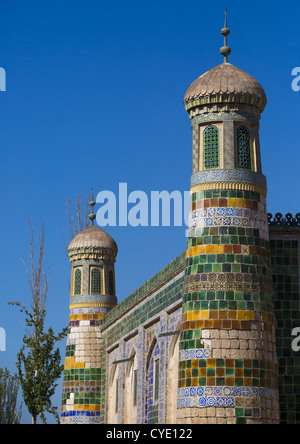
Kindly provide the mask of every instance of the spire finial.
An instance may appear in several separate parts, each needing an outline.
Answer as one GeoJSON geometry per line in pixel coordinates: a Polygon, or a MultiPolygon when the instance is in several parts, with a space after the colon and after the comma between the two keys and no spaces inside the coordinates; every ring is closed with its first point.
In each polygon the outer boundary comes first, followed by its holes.
{"type": "Polygon", "coordinates": [[[95,203],[93,195],[93,187],[91,190],[91,200],[89,204],[90,204],[91,208],[91,214],[88,216],[92,223],[93,226],[94,224],[94,220],[96,219],[96,215],[94,213],[94,207],[96,203],[95,203]]]}
{"type": "Polygon", "coordinates": [[[220,50],[221,55],[225,56],[224,57],[224,63],[228,63],[228,57],[231,53],[231,49],[228,45],[227,47],[227,38],[230,34],[230,30],[227,26],[227,7],[225,10],[225,25],[223,29],[221,30],[221,34],[224,35],[224,45],[220,50]]]}

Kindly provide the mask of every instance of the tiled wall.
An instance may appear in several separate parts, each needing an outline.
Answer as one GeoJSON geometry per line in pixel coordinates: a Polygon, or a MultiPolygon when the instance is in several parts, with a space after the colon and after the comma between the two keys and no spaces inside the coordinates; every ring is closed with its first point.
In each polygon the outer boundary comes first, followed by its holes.
{"type": "Polygon", "coordinates": [[[104,318],[102,326],[102,342],[103,346],[101,382],[102,386],[101,407],[101,420],[104,424],[107,420],[109,383],[114,364],[118,366],[120,385],[118,413],[118,423],[123,423],[125,419],[125,397],[126,373],[128,366],[127,360],[133,353],[137,355],[138,367],[137,410],[137,423],[165,423],[167,418],[168,382],[168,359],[170,347],[176,330],[181,323],[181,309],[185,262],[185,252],[155,276],[142,287],[115,308],[104,318]],[[159,358],[159,399],[153,403],[153,370],[154,358],[159,358]]]}
{"type": "Polygon", "coordinates": [[[300,352],[296,352],[292,350],[292,329],[300,327],[300,309],[299,286],[299,251],[300,229],[288,228],[282,229],[274,227],[270,229],[270,244],[272,255],[272,263],[274,294],[276,325],[276,334],[277,350],[279,366],[279,390],[280,412],[280,420],[282,424],[300,424],[300,352]]]}
{"type": "MultiPolygon", "coordinates": [[[[121,361],[118,365],[120,382],[118,423],[124,422],[125,408],[125,384],[128,359],[135,351],[138,359],[137,423],[166,423],[168,408],[168,362],[171,344],[175,336],[167,334],[183,327],[184,333],[179,353],[179,379],[178,404],[179,412],[189,405],[191,421],[203,423],[214,422],[216,415],[222,413],[219,422],[233,421],[239,423],[260,420],[262,412],[262,399],[266,407],[277,401],[274,389],[279,382],[280,423],[300,424],[300,352],[293,352],[291,346],[291,330],[300,326],[299,274],[299,230],[270,228],[271,266],[273,277],[271,283],[266,271],[266,265],[270,259],[266,241],[260,237],[258,228],[235,226],[203,226],[201,236],[190,239],[186,256],[185,252],[106,315],[99,326],[95,326],[96,309],[72,310],[70,320],[72,335],[68,338],[64,379],[63,410],[62,422],[106,423],[110,371],[115,362],[121,361]],[[277,366],[270,348],[270,355],[268,360],[255,351],[255,343],[260,337],[259,331],[246,332],[256,319],[255,311],[263,314],[266,341],[273,321],[268,300],[255,297],[259,288],[269,293],[271,284],[274,289],[276,328],[276,347],[278,356],[279,376],[277,380],[277,366]],[[87,368],[80,368],[80,363],[87,360],[83,357],[75,362],[74,356],[76,346],[80,341],[78,334],[82,334],[82,340],[87,344],[83,330],[87,320],[90,324],[89,328],[97,329],[98,343],[102,342],[102,349],[96,353],[98,361],[87,368]],[[154,356],[159,358],[160,377],[159,400],[153,403],[153,370],[154,356]],[[85,405],[92,405],[95,411],[85,412],[86,420],[78,414],[85,405]],[[66,414],[68,402],[75,406],[72,419],[66,414]],[[195,327],[190,334],[183,326],[188,324],[195,327]],[[181,305],[184,290],[186,294],[183,315],[181,305]],[[191,384],[197,377],[197,385],[191,384]],[[245,356],[241,359],[241,348],[245,356]]],[[[225,191],[212,193],[203,192],[203,199],[218,199],[218,208],[224,208],[225,191]]],[[[251,205],[248,201],[255,195],[250,192],[239,192],[239,197],[231,192],[231,199],[244,199],[243,207],[251,205]]],[[[185,419],[179,417],[178,422],[182,423],[185,419]]],[[[193,203],[201,196],[195,195],[193,203]]],[[[91,353],[87,348],[83,353],[91,353]]]]}

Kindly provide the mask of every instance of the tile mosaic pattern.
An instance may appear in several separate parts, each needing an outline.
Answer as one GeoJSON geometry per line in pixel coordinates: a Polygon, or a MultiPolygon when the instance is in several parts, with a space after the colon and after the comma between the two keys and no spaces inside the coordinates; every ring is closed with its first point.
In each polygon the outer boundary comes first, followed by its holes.
{"type": "Polygon", "coordinates": [[[192,194],[192,199],[189,226],[190,225],[189,237],[196,237],[201,236],[201,233],[205,227],[216,227],[223,228],[230,227],[251,228],[260,230],[260,238],[268,241],[268,221],[266,211],[266,198],[258,193],[254,192],[237,190],[238,191],[213,190],[215,191],[200,191],[192,194]]]}
{"type": "MultiPolygon", "coordinates": [[[[273,402],[271,415],[274,422],[278,413],[277,379],[278,365],[276,361],[274,312],[272,296],[273,291],[267,220],[266,201],[264,196],[256,192],[236,190],[208,190],[191,193],[190,227],[188,243],[182,313],[182,330],[180,343],[179,388],[178,409],[182,409],[181,417],[188,417],[190,408],[206,408],[210,407],[242,409],[240,401],[250,392],[259,400],[266,397],[266,389],[271,389],[273,402]],[[224,396],[224,387],[241,388],[239,396],[224,396]],[[202,348],[204,357],[208,348],[211,356],[198,358],[202,348]],[[229,359],[232,355],[237,359],[229,359]]],[[[246,412],[239,410],[235,417],[246,421],[246,412]]],[[[259,404],[256,419],[263,416],[259,404]]]]}
{"type": "Polygon", "coordinates": [[[63,424],[74,424],[78,423],[89,424],[100,424],[100,381],[101,371],[100,367],[101,337],[100,327],[104,314],[102,308],[78,308],[70,310],[69,332],[67,341],[64,371],[61,422],[63,424]]]}
{"type": "Polygon", "coordinates": [[[263,399],[273,400],[275,406],[278,401],[278,391],[270,389],[246,387],[206,387],[195,387],[184,389],[179,389],[178,394],[178,400],[177,404],[178,408],[193,407],[201,408],[212,407],[220,407],[235,408],[235,406],[240,407],[253,407],[257,408],[259,414],[260,406],[260,400],[263,399]]]}
{"type": "Polygon", "coordinates": [[[192,176],[191,183],[192,186],[202,183],[218,182],[219,181],[223,182],[225,181],[236,182],[238,185],[238,182],[246,182],[254,184],[267,188],[266,178],[263,174],[245,170],[230,169],[226,170],[220,169],[216,169],[214,170],[202,171],[197,173],[192,176]]]}
{"type": "MultiPolygon", "coordinates": [[[[137,418],[137,424],[148,423],[167,423],[167,393],[168,389],[167,368],[169,349],[173,336],[161,336],[159,335],[177,330],[181,320],[181,312],[182,292],[184,281],[185,253],[183,253],[165,268],[106,315],[101,326],[103,348],[106,352],[102,353],[101,394],[101,423],[106,423],[107,419],[108,382],[110,376],[112,361],[126,359],[135,351],[138,362],[137,418]],[[147,364],[154,339],[157,343],[159,348],[160,381],[159,392],[159,401],[149,407],[146,397],[149,378],[146,373],[147,364]]],[[[122,389],[119,394],[121,406],[119,417],[119,423],[124,422],[125,408],[125,393],[122,389]]],[[[120,387],[125,387],[127,363],[119,364],[120,387]]]]}
{"type": "MultiPolygon", "coordinates": [[[[249,359],[238,357],[241,351],[229,338],[233,338],[241,346],[258,338],[250,328],[258,319],[264,327],[264,334],[271,334],[274,319],[271,301],[260,297],[260,293],[249,287],[247,291],[225,288],[216,290],[211,288],[186,294],[185,313],[179,308],[172,310],[181,299],[184,286],[203,281],[213,285],[219,280],[223,283],[231,282],[261,285],[262,291],[269,290],[270,278],[267,274],[269,256],[262,253],[269,250],[267,241],[260,238],[258,230],[240,228],[206,227],[202,237],[189,239],[189,249],[203,245],[209,248],[219,246],[226,249],[221,253],[217,250],[194,255],[187,255],[185,279],[179,270],[183,270],[186,256],[182,255],[146,284],[102,319],[102,307],[77,308],[70,311],[70,327],[75,335],[68,337],[66,353],[66,366],[64,376],[62,423],[97,424],[105,422],[107,379],[110,367],[114,361],[128,358],[134,349],[138,354],[139,369],[146,368],[150,345],[156,336],[160,345],[161,375],[160,399],[147,410],[147,376],[145,371],[138,371],[138,405],[137,422],[165,423],[168,406],[167,375],[168,354],[172,336],[159,338],[159,334],[178,330],[180,321],[192,323],[194,334],[182,324],[184,343],[187,348],[179,350],[179,375],[184,376],[190,386],[178,388],[178,410],[198,408],[198,416],[204,422],[213,409],[228,410],[228,414],[234,411],[234,422],[241,423],[266,420],[268,410],[275,410],[279,400],[281,423],[298,424],[300,420],[300,380],[300,359],[298,354],[291,351],[291,328],[300,326],[299,279],[299,233],[290,234],[285,227],[285,233],[273,232],[279,228],[271,227],[271,258],[273,274],[272,278],[274,293],[278,360],[271,352],[268,359],[262,355],[257,358],[255,349],[242,350],[249,359]],[[82,359],[75,359],[78,330],[94,322],[98,323],[95,328],[102,329],[103,346],[99,354],[104,356],[98,368],[87,368],[82,359]],[[256,246],[257,250],[250,255],[244,247],[256,246]],[[119,346],[111,353],[103,353],[115,345],[119,346]],[[152,326],[146,325],[158,316],[158,321],[152,326]],[[276,388],[277,379],[279,383],[279,399],[276,388]],[[278,364],[280,378],[276,378],[278,364]],[[105,365],[107,355],[108,373],[105,365]],[[126,330],[118,329],[121,324],[126,330]],[[262,311],[262,317],[257,316],[262,311]],[[244,260],[249,255],[250,259],[244,260]]],[[[120,401],[119,424],[124,420],[125,393],[121,390],[119,396],[120,401]]],[[[120,387],[124,384],[127,366],[126,362],[120,365],[120,387]]],[[[209,199],[219,195],[208,193],[209,199]]]]}
{"type": "Polygon", "coordinates": [[[215,359],[210,358],[206,359],[193,359],[185,361],[181,361],[179,365],[179,376],[181,379],[190,378],[192,387],[202,386],[215,387],[246,387],[267,388],[275,390],[277,385],[277,367],[276,363],[263,360],[239,359],[215,359]]]}
{"type": "MultiPolygon", "coordinates": [[[[73,267],[82,267],[82,282],[80,291],[78,295],[70,297],[69,333],[67,339],[62,396],[61,419],[62,424],[100,424],[101,398],[101,332],[100,328],[104,317],[115,305],[117,301],[115,295],[90,295],[90,267],[99,263],[91,248],[86,259],[76,260],[76,251],[72,252],[71,259],[73,267]]],[[[106,267],[111,267],[110,257],[107,262],[101,260],[101,264],[104,268],[106,277],[107,273],[106,267]]]]}

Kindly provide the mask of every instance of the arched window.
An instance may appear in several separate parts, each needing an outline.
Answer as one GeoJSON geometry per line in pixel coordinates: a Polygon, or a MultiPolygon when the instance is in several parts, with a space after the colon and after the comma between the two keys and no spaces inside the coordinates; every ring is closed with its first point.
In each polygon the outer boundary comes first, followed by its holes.
{"type": "Polygon", "coordinates": [[[101,269],[97,268],[93,268],[91,272],[91,294],[96,295],[100,295],[101,293],[102,288],[101,283],[101,269]]]}
{"type": "Polygon", "coordinates": [[[153,424],[158,422],[159,411],[159,407],[160,375],[160,370],[159,372],[160,364],[159,357],[160,351],[158,343],[154,341],[150,349],[150,353],[148,357],[148,363],[146,373],[146,408],[146,412],[145,424],[153,424]]]}
{"type": "Polygon", "coordinates": [[[74,275],[74,296],[83,294],[82,293],[82,274],[81,269],[76,269],[74,275]]]}
{"type": "Polygon", "coordinates": [[[108,424],[118,424],[119,408],[119,392],[120,388],[119,385],[119,370],[118,365],[114,364],[112,367],[108,387],[109,385],[108,395],[107,418],[108,424]]]}
{"type": "Polygon", "coordinates": [[[109,273],[109,294],[111,295],[115,295],[114,280],[114,274],[112,270],[110,270],[109,273]]]}
{"type": "Polygon", "coordinates": [[[204,165],[205,169],[214,169],[219,168],[219,132],[218,128],[214,126],[209,126],[204,132],[204,165]]]}
{"type": "Polygon", "coordinates": [[[250,132],[248,128],[244,126],[239,127],[237,132],[238,152],[238,168],[247,170],[251,170],[251,143],[250,132]]]}
{"type": "Polygon", "coordinates": [[[136,424],[137,420],[137,401],[138,379],[138,364],[137,357],[135,352],[133,352],[131,357],[132,359],[129,363],[127,367],[125,383],[125,424],[136,424]]]}

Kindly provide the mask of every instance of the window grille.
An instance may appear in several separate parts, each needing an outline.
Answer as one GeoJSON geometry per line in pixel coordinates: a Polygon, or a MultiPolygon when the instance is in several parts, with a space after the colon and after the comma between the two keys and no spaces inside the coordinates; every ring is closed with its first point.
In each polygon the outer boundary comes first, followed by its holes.
{"type": "Polygon", "coordinates": [[[74,295],[81,295],[82,291],[82,273],[80,269],[76,269],[75,271],[74,278],[74,295]]]}
{"type": "Polygon", "coordinates": [[[204,132],[204,163],[205,169],[212,169],[219,168],[219,132],[218,128],[214,126],[209,126],[204,132]]]}
{"type": "Polygon", "coordinates": [[[244,126],[243,126],[238,129],[237,137],[238,143],[238,168],[247,170],[251,170],[251,154],[250,135],[250,131],[244,126]]]}
{"type": "Polygon", "coordinates": [[[91,294],[98,295],[102,294],[101,293],[101,269],[97,268],[93,268],[91,274],[91,294]]]}

